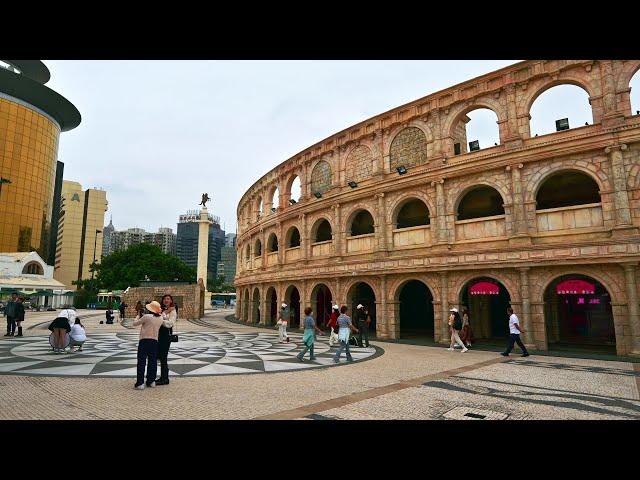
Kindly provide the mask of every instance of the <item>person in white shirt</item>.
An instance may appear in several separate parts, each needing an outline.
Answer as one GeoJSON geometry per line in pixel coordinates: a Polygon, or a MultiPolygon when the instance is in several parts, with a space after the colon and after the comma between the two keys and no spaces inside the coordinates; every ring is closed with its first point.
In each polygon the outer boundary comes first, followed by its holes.
{"type": "Polygon", "coordinates": [[[82,346],[86,339],[86,334],[84,326],[81,323],[79,318],[75,318],[75,323],[71,326],[70,337],[69,349],[69,353],[71,353],[73,347],[78,347],[76,352],[82,351],[82,346]]]}
{"type": "Polygon", "coordinates": [[[525,357],[530,356],[525,346],[520,338],[520,333],[525,331],[520,327],[518,317],[514,313],[513,309],[511,307],[507,307],[507,312],[509,315],[509,325],[510,335],[508,347],[505,351],[500,354],[508,357],[514,346],[516,342],[522,351],[522,356],[525,357]]]}

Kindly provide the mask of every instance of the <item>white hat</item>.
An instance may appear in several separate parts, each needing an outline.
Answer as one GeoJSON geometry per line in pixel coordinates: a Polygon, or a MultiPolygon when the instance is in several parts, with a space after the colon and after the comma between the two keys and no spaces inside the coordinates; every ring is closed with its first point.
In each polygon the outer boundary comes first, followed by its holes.
{"type": "Polygon", "coordinates": [[[357,309],[359,309],[363,308],[363,305],[362,304],[358,304],[357,307],[357,309]]]}
{"type": "Polygon", "coordinates": [[[454,307],[450,309],[450,311],[458,313],[458,309],[454,307]]]}
{"type": "Polygon", "coordinates": [[[336,310],[339,310],[339,307],[336,303],[332,308],[336,310]]]}
{"type": "Polygon", "coordinates": [[[57,318],[66,318],[68,321],[70,325],[74,323],[77,315],[75,311],[71,309],[63,309],[57,316],[57,318]]]}
{"type": "Polygon", "coordinates": [[[282,303],[281,307],[284,308],[288,307],[287,306],[287,304],[286,303],[282,303]]]}

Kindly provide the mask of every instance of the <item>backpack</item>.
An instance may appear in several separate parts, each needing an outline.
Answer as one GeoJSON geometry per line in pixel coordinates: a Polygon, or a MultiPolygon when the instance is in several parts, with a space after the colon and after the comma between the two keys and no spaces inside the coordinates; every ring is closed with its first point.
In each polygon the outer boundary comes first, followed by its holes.
{"type": "Polygon", "coordinates": [[[453,327],[456,330],[461,330],[462,328],[462,321],[459,315],[456,312],[454,320],[453,327]]]}

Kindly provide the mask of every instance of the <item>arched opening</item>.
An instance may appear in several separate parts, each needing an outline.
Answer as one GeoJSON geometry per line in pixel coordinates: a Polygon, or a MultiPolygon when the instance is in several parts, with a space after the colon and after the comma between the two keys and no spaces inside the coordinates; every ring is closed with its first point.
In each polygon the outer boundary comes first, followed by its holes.
{"type": "Polygon", "coordinates": [[[297,203],[300,199],[301,195],[301,182],[299,177],[295,176],[291,182],[289,188],[289,200],[297,203]]]}
{"type": "Polygon", "coordinates": [[[398,309],[400,328],[400,338],[405,339],[416,339],[421,338],[430,340],[434,340],[434,319],[433,296],[426,284],[418,280],[410,280],[399,287],[396,297],[399,303],[398,309]]]}
{"type": "Polygon", "coordinates": [[[317,284],[311,292],[311,307],[313,311],[312,315],[316,318],[316,323],[319,327],[322,325],[326,325],[330,317],[332,306],[332,294],[330,289],[324,284],[317,284]]]}
{"type": "Polygon", "coordinates": [[[245,261],[249,261],[250,259],[250,247],[248,244],[245,249],[245,261]]]}
{"type": "Polygon", "coordinates": [[[427,162],[427,140],[426,136],[422,130],[416,127],[407,127],[398,133],[393,140],[390,147],[390,171],[395,172],[397,167],[401,166],[408,168],[420,165],[427,162]]]}
{"type": "Polygon", "coordinates": [[[261,196],[256,200],[256,206],[257,218],[259,219],[263,214],[263,200],[261,196]]]}
{"type": "Polygon", "coordinates": [[[44,271],[42,267],[38,262],[33,261],[28,263],[24,266],[24,267],[22,271],[23,274],[44,275],[44,271]]]}
{"type": "Polygon", "coordinates": [[[257,239],[254,245],[254,257],[260,257],[262,254],[262,249],[261,240],[259,239],[257,239]]]}
{"type": "Polygon", "coordinates": [[[375,334],[376,324],[376,299],[375,294],[371,286],[364,282],[360,282],[351,286],[347,294],[347,302],[354,325],[356,325],[356,318],[355,318],[357,306],[358,304],[362,304],[368,311],[371,318],[371,322],[369,326],[369,331],[371,335],[375,334]]]}
{"type": "Polygon", "coordinates": [[[477,108],[462,116],[453,127],[452,136],[454,144],[454,154],[456,155],[495,146],[500,144],[500,140],[497,115],[493,110],[486,108],[477,108]]]}
{"type": "Polygon", "coordinates": [[[351,228],[350,230],[351,236],[356,236],[370,234],[374,233],[374,221],[372,215],[366,210],[360,210],[354,217],[351,223],[351,228]]]}
{"type": "Polygon", "coordinates": [[[249,290],[247,289],[244,293],[242,309],[242,319],[244,322],[248,322],[249,320],[250,298],[249,295],[249,290]]]}
{"type": "Polygon", "coordinates": [[[467,192],[461,200],[458,206],[457,213],[457,220],[463,220],[495,216],[505,214],[504,207],[504,202],[499,192],[490,186],[482,185],[474,188],[467,192]]]}
{"type": "Polygon", "coordinates": [[[543,183],[539,189],[536,196],[536,209],[540,210],[587,204],[600,203],[601,199],[598,185],[592,177],[580,171],[564,171],[549,176],[543,183]]]}
{"type": "Polygon", "coordinates": [[[583,89],[575,85],[564,84],[552,87],[540,94],[535,100],[530,109],[530,130],[531,137],[557,132],[558,128],[567,129],[593,124],[593,114],[589,99],[589,94],[583,89]],[[568,119],[568,125],[557,125],[556,121],[568,119]]]}
{"type": "Polygon", "coordinates": [[[273,192],[271,199],[271,204],[272,212],[276,212],[280,205],[280,197],[279,188],[278,190],[277,186],[273,192]]]}
{"type": "Polygon", "coordinates": [[[269,287],[267,291],[266,300],[266,310],[268,313],[267,325],[274,325],[277,321],[278,310],[277,293],[273,287],[269,287]]]}
{"type": "Polygon", "coordinates": [[[300,235],[299,231],[296,227],[292,227],[288,230],[287,235],[287,248],[301,247],[300,246],[300,235]]]}
{"type": "Polygon", "coordinates": [[[275,233],[273,233],[269,235],[267,249],[268,253],[270,253],[277,252],[279,248],[278,245],[278,239],[275,233]]]}
{"type": "Polygon", "coordinates": [[[289,306],[290,310],[291,317],[289,321],[289,328],[300,328],[300,311],[301,313],[300,295],[298,289],[292,285],[287,288],[285,292],[285,303],[289,306]]]}
{"type": "Polygon", "coordinates": [[[469,314],[469,320],[475,341],[481,340],[481,343],[493,343],[502,345],[509,334],[507,309],[510,305],[511,299],[509,293],[502,283],[492,278],[486,277],[479,277],[467,282],[460,293],[460,314],[465,308],[469,314]]]}
{"type": "Polygon", "coordinates": [[[629,87],[631,88],[630,97],[630,101],[631,105],[632,115],[640,115],[640,70],[635,73],[630,82],[629,87]]]}
{"type": "Polygon", "coordinates": [[[311,175],[311,194],[319,193],[322,194],[329,190],[332,184],[332,173],[330,164],[323,160],[317,163],[313,169],[311,175]]]}
{"type": "Polygon", "coordinates": [[[606,288],[598,281],[588,276],[575,274],[558,277],[547,286],[544,293],[545,313],[545,325],[549,349],[587,349],[599,352],[615,354],[616,350],[616,341],[611,300],[610,296],[606,288]]]}
{"type": "Polygon", "coordinates": [[[322,219],[316,227],[315,231],[314,240],[315,243],[321,242],[328,241],[332,240],[332,229],[330,224],[327,219],[322,219]]]}
{"type": "Polygon", "coordinates": [[[396,219],[396,228],[400,229],[426,225],[430,225],[430,217],[428,207],[422,200],[416,199],[410,199],[403,204],[398,213],[396,219]]]}
{"type": "Polygon", "coordinates": [[[254,289],[252,306],[252,322],[255,323],[260,323],[260,298],[259,289],[255,288],[257,289],[254,289]]]}

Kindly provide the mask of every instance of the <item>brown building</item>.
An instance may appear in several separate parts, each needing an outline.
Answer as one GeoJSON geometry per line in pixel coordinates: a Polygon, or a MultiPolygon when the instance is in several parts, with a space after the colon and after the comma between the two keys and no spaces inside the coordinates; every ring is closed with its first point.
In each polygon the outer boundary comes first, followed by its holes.
{"type": "Polygon", "coordinates": [[[77,288],[72,282],[79,279],[87,279],[91,277],[90,267],[93,261],[100,262],[103,244],[102,233],[104,222],[104,214],[108,206],[105,191],[96,189],[83,190],[79,183],[65,180],[62,187],[62,204],[59,221],[56,249],[54,277],[68,288],[73,289],[77,288]]]}
{"type": "Polygon", "coordinates": [[[81,119],[79,112],[71,103],[44,85],[50,78],[49,72],[42,62],[21,60],[0,61],[0,176],[2,180],[0,187],[0,252],[27,252],[35,250],[45,259],[49,258],[51,226],[59,135],[61,131],[71,130],[79,124],[81,119]]]}
{"type": "Polygon", "coordinates": [[[505,306],[512,305],[527,332],[523,341],[535,349],[581,348],[627,355],[640,355],[639,279],[640,241],[640,115],[631,111],[629,83],[640,67],[640,61],[524,61],[425,97],[356,124],[312,146],[269,171],[244,194],[238,206],[237,317],[248,322],[274,323],[280,302],[285,301],[294,309],[292,325],[299,325],[301,309],[310,305],[321,322],[327,317],[330,303],[347,304],[352,311],[359,302],[373,310],[376,335],[384,340],[425,336],[443,344],[449,341],[446,319],[449,307],[469,308],[477,342],[503,342],[508,333],[505,306]],[[587,92],[592,123],[568,129],[559,121],[557,132],[538,136],[530,133],[530,111],[542,93],[559,85],[572,85],[587,92]],[[477,109],[490,109],[497,117],[499,144],[484,149],[466,148],[466,115],[477,109]],[[301,180],[301,196],[295,204],[289,196],[295,178],[301,180]]]}

